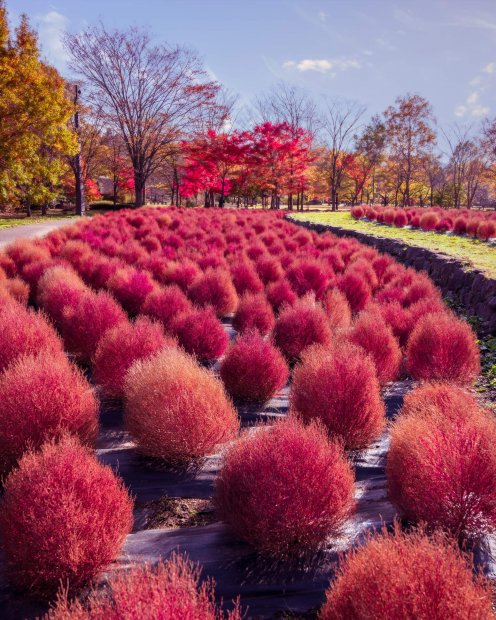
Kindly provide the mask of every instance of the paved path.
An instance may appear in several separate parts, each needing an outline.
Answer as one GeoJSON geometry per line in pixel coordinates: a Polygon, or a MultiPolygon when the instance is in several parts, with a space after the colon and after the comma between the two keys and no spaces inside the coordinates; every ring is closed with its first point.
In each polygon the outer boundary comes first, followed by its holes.
{"type": "Polygon", "coordinates": [[[73,223],[73,219],[51,219],[46,222],[33,224],[29,224],[4,228],[0,228],[0,248],[3,248],[19,238],[31,238],[42,237],[54,230],[73,223]]]}

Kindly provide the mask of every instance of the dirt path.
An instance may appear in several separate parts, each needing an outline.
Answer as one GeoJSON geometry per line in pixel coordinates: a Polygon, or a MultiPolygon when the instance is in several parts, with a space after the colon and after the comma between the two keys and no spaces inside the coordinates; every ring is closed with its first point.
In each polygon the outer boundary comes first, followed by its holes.
{"type": "Polygon", "coordinates": [[[0,249],[8,245],[17,239],[22,238],[31,238],[42,237],[53,231],[66,225],[70,225],[72,220],[68,219],[55,219],[42,223],[30,224],[18,226],[14,226],[6,228],[0,229],[0,249]]]}

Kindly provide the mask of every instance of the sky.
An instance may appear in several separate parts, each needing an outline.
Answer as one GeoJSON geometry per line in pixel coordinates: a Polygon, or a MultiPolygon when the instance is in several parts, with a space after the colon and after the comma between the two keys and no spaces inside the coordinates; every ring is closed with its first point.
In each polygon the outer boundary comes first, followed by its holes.
{"type": "Polygon", "coordinates": [[[381,112],[399,96],[411,92],[424,96],[431,102],[440,128],[447,129],[454,124],[477,127],[484,116],[496,116],[496,0],[306,0],[5,0],[11,21],[15,25],[21,13],[27,13],[33,26],[38,29],[44,56],[67,77],[67,57],[61,43],[61,33],[65,30],[76,32],[100,20],[108,27],[123,28],[133,25],[148,29],[156,40],[193,48],[203,59],[210,75],[239,97],[239,105],[248,106],[281,80],[305,89],[319,102],[326,97],[355,101],[366,106],[370,115],[381,112]]]}

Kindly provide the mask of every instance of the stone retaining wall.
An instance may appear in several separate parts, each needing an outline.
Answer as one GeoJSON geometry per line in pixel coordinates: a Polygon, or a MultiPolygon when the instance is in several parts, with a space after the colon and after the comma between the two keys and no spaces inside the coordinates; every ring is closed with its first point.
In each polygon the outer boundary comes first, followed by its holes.
{"type": "Polygon", "coordinates": [[[416,269],[426,271],[443,293],[451,296],[462,305],[468,315],[477,315],[481,321],[480,333],[496,335],[496,279],[488,277],[480,271],[468,268],[460,261],[443,253],[437,253],[421,247],[411,246],[398,239],[377,237],[360,232],[339,227],[298,220],[288,217],[291,221],[312,230],[319,232],[329,231],[339,236],[353,237],[364,244],[373,246],[379,251],[391,255],[400,262],[416,269]]]}

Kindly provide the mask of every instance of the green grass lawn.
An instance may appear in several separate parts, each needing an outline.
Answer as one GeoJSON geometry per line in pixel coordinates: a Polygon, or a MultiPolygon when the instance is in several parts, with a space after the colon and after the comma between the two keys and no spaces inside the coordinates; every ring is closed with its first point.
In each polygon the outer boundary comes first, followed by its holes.
{"type": "Polygon", "coordinates": [[[312,212],[294,213],[290,216],[296,220],[309,221],[317,223],[327,224],[372,235],[377,237],[394,238],[413,246],[419,246],[437,252],[442,252],[460,260],[469,267],[478,269],[491,277],[496,277],[496,246],[478,240],[452,235],[448,235],[409,229],[391,227],[366,221],[353,219],[349,212],[324,212],[318,213],[312,212]]]}

